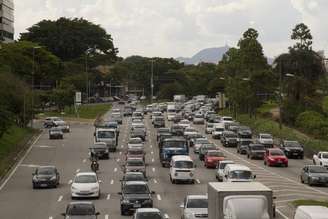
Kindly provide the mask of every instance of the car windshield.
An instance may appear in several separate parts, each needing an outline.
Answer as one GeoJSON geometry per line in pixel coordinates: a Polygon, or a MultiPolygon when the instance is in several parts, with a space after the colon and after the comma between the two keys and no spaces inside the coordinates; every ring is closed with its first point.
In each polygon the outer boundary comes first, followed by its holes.
{"type": "Polygon", "coordinates": [[[300,142],[294,141],[286,141],[285,144],[286,147],[303,147],[298,143],[300,142]]]}
{"type": "Polygon", "coordinates": [[[81,204],[73,204],[68,206],[66,214],[70,216],[79,215],[95,215],[95,209],[93,205],[80,203],[81,204]]]}
{"type": "Polygon", "coordinates": [[[175,168],[189,168],[187,169],[193,168],[193,162],[189,161],[176,161],[174,165],[175,168]]]}
{"type": "Polygon", "coordinates": [[[206,154],[209,156],[216,157],[224,157],[224,156],[223,152],[217,151],[210,151],[206,154]]]}
{"type": "Polygon", "coordinates": [[[169,133],[170,130],[168,129],[159,129],[158,132],[161,133],[169,133]]]}
{"type": "Polygon", "coordinates": [[[163,142],[163,148],[185,148],[186,146],[185,141],[165,141],[167,142],[163,142]]]}
{"type": "Polygon", "coordinates": [[[99,131],[98,134],[98,138],[114,138],[115,137],[115,133],[112,131],[99,131]]]}
{"type": "Polygon", "coordinates": [[[162,219],[162,217],[160,213],[158,212],[141,212],[136,215],[136,219],[162,219]]]}
{"type": "Polygon", "coordinates": [[[210,144],[205,145],[207,144],[203,145],[202,145],[201,149],[202,153],[205,153],[209,150],[213,150],[217,149],[214,145],[210,144]]]}
{"type": "Polygon", "coordinates": [[[208,129],[209,128],[211,128],[215,125],[211,124],[207,124],[208,129]]]}
{"type": "Polygon", "coordinates": [[[262,133],[261,138],[266,139],[272,139],[272,136],[269,134],[263,134],[262,133]]]}
{"type": "Polygon", "coordinates": [[[187,203],[187,208],[208,208],[208,200],[206,199],[189,199],[187,203]]]}
{"type": "Polygon", "coordinates": [[[131,139],[129,140],[129,144],[141,144],[142,142],[143,141],[139,138],[134,138],[136,139],[131,139]]]}
{"type": "Polygon", "coordinates": [[[220,131],[218,132],[223,131],[224,131],[224,128],[215,128],[215,131],[220,131]]]}
{"type": "Polygon", "coordinates": [[[194,143],[199,144],[205,144],[210,142],[206,139],[199,139],[201,140],[196,140],[196,142],[194,143]]]}
{"type": "Polygon", "coordinates": [[[195,118],[199,118],[202,119],[204,117],[201,115],[196,115],[195,118]]]}
{"type": "Polygon", "coordinates": [[[227,164],[233,164],[231,163],[223,163],[225,162],[221,163],[220,162],[219,169],[224,169],[225,168],[227,164]]]}
{"type": "Polygon", "coordinates": [[[148,185],[142,184],[135,184],[131,185],[125,185],[124,189],[124,193],[127,194],[149,194],[149,190],[147,186],[148,185]]]}
{"type": "Polygon", "coordinates": [[[128,160],[126,165],[129,166],[144,166],[144,162],[141,160],[128,160]]]}
{"type": "Polygon", "coordinates": [[[328,153],[323,153],[322,156],[322,158],[327,159],[328,159],[328,153]]]}
{"type": "Polygon", "coordinates": [[[312,173],[328,173],[328,171],[325,167],[321,166],[313,166],[309,167],[309,172],[312,173]]]}
{"type": "Polygon", "coordinates": [[[162,117],[159,117],[155,118],[155,121],[164,121],[164,118],[162,117]]]}
{"type": "Polygon", "coordinates": [[[240,141],[240,144],[243,145],[248,145],[254,142],[250,141],[240,141]]]}
{"type": "Polygon", "coordinates": [[[129,174],[125,175],[124,180],[127,181],[144,181],[145,179],[144,175],[142,173],[140,174],[129,174]]]}
{"type": "Polygon", "coordinates": [[[284,154],[282,151],[278,150],[272,150],[271,152],[270,150],[270,155],[273,156],[283,156],[284,154]]]}
{"type": "Polygon", "coordinates": [[[37,170],[37,174],[42,175],[53,175],[55,173],[55,169],[53,168],[40,168],[37,170]]]}
{"type": "Polygon", "coordinates": [[[230,172],[229,173],[229,177],[235,179],[250,179],[252,175],[253,174],[249,171],[243,170],[235,170],[230,172]]]}
{"type": "Polygon", "coordinates": [[[237,138],[237,135],[235,134],[228,134],[224,136],[227,138],[237,138]]]}
{"type": "Polygon", "coordinates": [[[253,150],[265,150],[265,147],[261,145],[255,145],[250,148],[253,150]]]}
{"type": "Polygon", "coordinates": [[[97,180],[96,176],[92,175],[80,175],[76,177],[74,182],[77,183],[96,183],[97,181],[97,180]]]}

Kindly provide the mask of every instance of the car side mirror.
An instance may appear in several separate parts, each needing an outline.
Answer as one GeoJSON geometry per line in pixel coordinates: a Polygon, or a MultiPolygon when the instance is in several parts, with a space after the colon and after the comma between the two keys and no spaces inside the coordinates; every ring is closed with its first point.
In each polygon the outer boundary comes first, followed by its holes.
{"type": "Polygon", "coordinates": [[[194,164],[194,168],[198,167],[196,166],[198,165],[194,164]]]}
{"type": "Polygon", "coordinates": [[[98,180],[99,183],[103,183],[103,181],[102,180],[98,180]]]}
{"type": "Polygon", "coordinates": [[[157,193],[155,191],[151,191],[152,196],[153,195],[157,193]]]}
{"type": "Polygon", "coordinates": [[[96,216],[100,215],[100,212],[96,212],[95,214],[96,216]]]}
{"type": "Polygon", "coordinates": [[[181,203],[180,206],[180,208],[184,208],[184,203],[181,203]]]}
{"type": "Polygon", "coordinates": [[[227,176],[229,175],[224,175],[225,178],[229,177],[227,176]]]}
{"type": "Polygon", "coordinates": [[[256,175],[254,175],[253,178],[256,179],[256,175]]]}
{"type": "Polygon", "coordinates": [[[118,192],[117,194],[122,195],[122,192],[118,192]]]}
{"type": "Polygon", "coordinates": [[[96,133],[94,131],[94,136],[96,136],[96,133]]]}
{"type": "Polygon", "coordinates": [[[66,215],[66,213],[61,213],[61,215],[65,217],[66,215]]]}

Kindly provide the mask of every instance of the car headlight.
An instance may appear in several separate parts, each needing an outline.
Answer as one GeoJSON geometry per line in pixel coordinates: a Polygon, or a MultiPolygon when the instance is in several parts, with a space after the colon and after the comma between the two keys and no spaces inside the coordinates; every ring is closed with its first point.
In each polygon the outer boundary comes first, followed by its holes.
{"type": "Polygon", "coordinates": [[[144,199],[144,204],[151,204],[152,202],[152,200],[150,199],[146,199],[145,201],[144,199]]]}
{"type": "Polygon", "coordinates": [[[71,190],[77,190],[77,188],[73,186],[72,185],[71,190]]]}
{"type": "Polygon", "coordinates": [[[191,176],[189,177],[191,177],[195,176],[194,175],[191,171],[189,175],[191,176]]]}
{"type": "Polygon", "coordinates": [[[131,201],[127,199],[123,199],[122,202],[122,203],[129,204],[130,202],[131,201]]]}
{"type": "Polygon", "coordinates": [[[93,187],[92,186],[91,191],[98,191],[99,189],[99,187],[93,187]]]}
{"type": "Polygon", "coordinates": [[[311,176],[311,179],[314,180],[319,180],[319,177],[313,176],[311,176]]]}
{"type": "Polygon", "coordinates": [[[52,176],[50,180],[56,180],[56,176],[52,176]]]}

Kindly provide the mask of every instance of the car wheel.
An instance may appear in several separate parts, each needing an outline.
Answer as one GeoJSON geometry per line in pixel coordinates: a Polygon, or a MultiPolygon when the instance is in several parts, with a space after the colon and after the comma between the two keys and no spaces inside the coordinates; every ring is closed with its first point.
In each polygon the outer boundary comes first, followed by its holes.
{"type": "Polygon", "coordinates": [[[267,164],[265,160],[264,159],[264,164],[266,167],[267,164]]]}
{"type": "Polygon", "coordinates": [[[302,176],[300,176],[300,180],[302,184],[304,184],[304,180],[303,180],[302,176]]]}
{"type": "Polygon", "coordinates": [[[125,212],[122,208],[121,206],[121,215],[124,216],[125,214],[125,212]]]}
{"type": "Polygon", "coordinates": [[[37,187],[33,182],[33,187],[32,185],[33,189],[34,189],[38,188],[37,187]]]}
{"type": "Polygon", "coordinates": [[[285,164],[286,169],[288,166],[288,164],[285,164]]]}
{"type": "Polygon", "coordinates": [[[247,156],[248,160],[250,157],[248,153],[247,156]]]}
{"type": "Polygon", "coordinates": [[[310,186],[314,185],[313,184],[310,178],[308,178],[308,185],[310,186]]]}

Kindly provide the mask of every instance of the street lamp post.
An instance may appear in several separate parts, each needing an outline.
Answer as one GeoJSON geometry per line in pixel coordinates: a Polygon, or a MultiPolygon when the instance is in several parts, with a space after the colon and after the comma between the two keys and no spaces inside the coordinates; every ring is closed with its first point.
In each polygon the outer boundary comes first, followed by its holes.
{"type": "Polygon", "coordinates": [[[31,118],[32,116],[31,121],[31,128],[33,128],[34,124],[34,95],[34,82],[35,66],[35,51],[36,49],[40,49],[42,47],[38,46],[34,46],[32,51],[32,73],[31,90],[31,103],[32,113],[31,118]]]}

